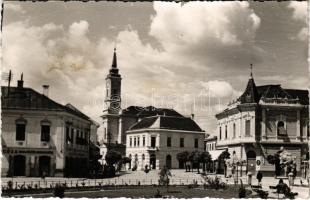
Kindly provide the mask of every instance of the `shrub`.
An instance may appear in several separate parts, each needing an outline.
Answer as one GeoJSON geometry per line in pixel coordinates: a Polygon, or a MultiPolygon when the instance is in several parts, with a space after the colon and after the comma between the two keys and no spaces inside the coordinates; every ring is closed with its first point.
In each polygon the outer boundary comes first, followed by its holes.
{"type": "Polygon", "coordinates": [[[162,198],[162,195],[161,195],[159,190],[157,188],[157,191],[155,195],[154,194],[154,198],[162,198]]]}
{"type": "Polygon", "coordinates": [[[243,187],[242,179],[241,181],[241,185],[239,189],[239,198],[245,198],[246,196],[246,190],[244,186],[243,187]]]}
{"type": "Polygon", "coordinates": [[[7,184],[7,188],[10,190],[14,189],[13,188],[13,182],[12,181],[8,181],[7,184]]]}
{"type": "Polygon", "coordinates": [[[64,196],[64,191],[65,191],[64,187],[58,184],[56,184],[54,191],[54,197],[56,197],[63,198],[64,196]]]}
{"type": "Polygon", "coordinates": [[[114,177],[115,175],[115,167],[112,165],[105,165],[103,171],[103,172],[104,177],[111,178],[109,177],[114,177]]]}
{"type": "Polygon", "coordinates": [[[259,190],[257,190],[257,195],[258,193],[259,198],[266,199],[267,199],[269,194],[268,193],[267,191],[259,190]]]}
{"type": "Polygon", "coordinates": [[[207,188],[214,189],[218,190],[216,189],[224,189],[226,188],[226,184],[220,180],[220,178],[216,176],[215,178],[210,178],[206,176],[205,178],[205,182],[204,186],[205,190],[207,188]]]}

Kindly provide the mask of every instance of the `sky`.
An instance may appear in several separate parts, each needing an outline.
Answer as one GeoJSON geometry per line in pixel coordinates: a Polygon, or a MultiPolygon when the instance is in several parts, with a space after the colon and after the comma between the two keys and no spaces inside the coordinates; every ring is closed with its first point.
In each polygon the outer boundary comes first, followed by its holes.
{"type": "Polygon", "coordinates": [[[11,69],[13,73],[13,87],[24,72],[24,86],[42,92],[42,84],[50,85],[49,96],[61,104],[71,103],[100,124],[104,108],[105,78],[112,63],[113,47],[117,48],[118,67],[122,78],[122,108],[134,105],[172,108],[185,115],[195,114],[195,121],[209,134],[213,134],[216,127],[216,120],[214,115],[224,109],[229,102],[235,100],[245,89],[250,73],[250,64],[253,64],[253,74],[256,85],[280,84],[285,88],[308,89],[308,76],[307,57],[308,53],[307,2],[192,2],[186,3],[162,2],[137,2],[133,3],[117,2],[15,2],[4,2],[4,11],[2,41],[2,71],[7,72],[11,69]]]}

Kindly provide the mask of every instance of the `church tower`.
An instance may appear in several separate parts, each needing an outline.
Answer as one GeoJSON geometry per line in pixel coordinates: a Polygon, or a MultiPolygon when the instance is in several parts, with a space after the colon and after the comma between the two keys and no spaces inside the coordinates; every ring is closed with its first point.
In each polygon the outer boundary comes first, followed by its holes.
{"type": "Polygon", "coordinates": [[[103,139],[104,143],[111,144],[113,144],[120,143],[118,133],[119,135],[119,122],[121,107],[121,75],[119,74],[119,70],[117,66],[117,61],[116,48],[114,48],[114,52],[113,56],[112,65],[107,76],[105,80],[106,84],[105,97],[105,101],[104,99],[105,104],[102,117],[103,121],[103,129],[104,127],[103,134],[103,139]]]}

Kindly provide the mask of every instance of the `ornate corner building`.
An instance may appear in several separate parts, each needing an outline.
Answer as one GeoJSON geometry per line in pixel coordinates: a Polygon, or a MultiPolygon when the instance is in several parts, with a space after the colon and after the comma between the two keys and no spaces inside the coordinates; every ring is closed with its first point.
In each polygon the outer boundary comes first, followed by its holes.
{"type": "Polygon", "coordinates": [[[216,115],[217,121],[217,149],[228,149],[231,155],[234,153],[241,159],[246,161],[245,171],[254,174],[259,170],[267,174],[273,174],[274,170],[274,166],[268,163],[267,156],[276,153],[282,147],[292,154],[296,156],[297,166],[297,171],[298,175],[306,173],[308,162],[307,162],[309,151],[308,143],[309,133],[309,105],[308,90],[285,89],[278,85],[270,85],[256,86],[251,72],[245,91],[235,102],[229,104],[225,110],[216,115]]]}

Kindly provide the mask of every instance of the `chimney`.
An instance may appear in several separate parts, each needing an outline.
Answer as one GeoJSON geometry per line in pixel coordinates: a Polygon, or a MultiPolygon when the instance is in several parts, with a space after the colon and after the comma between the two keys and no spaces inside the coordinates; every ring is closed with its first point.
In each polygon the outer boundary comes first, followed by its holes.
{"type": "Polygon", "coordinates": [[[17,81],[17,87],[19,88],[23,88],[23,81],[24,83],[23,78],[23,72],[21,75],[21,79],[17,81]]]}
{"type": "Polygon", "coordinates": [[[194,120],[194,114],[192,112],[191,117],[191,119],[194,120]]]}
{"type": "Polygon", "coordinates": [[[43,95],[47,97],[48,97],[49,87],[49,85],[44,85],[42,86],[43,88],[43,95]]]}

